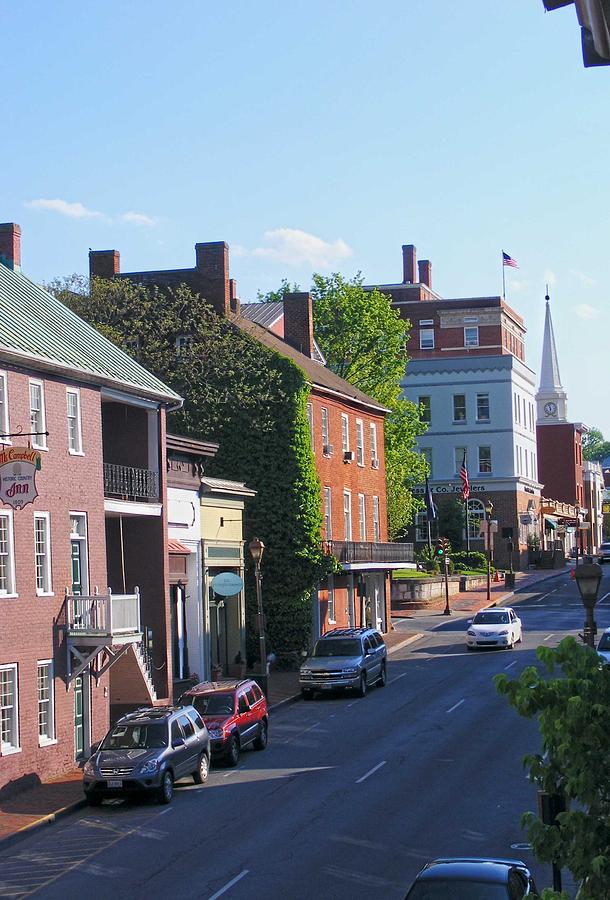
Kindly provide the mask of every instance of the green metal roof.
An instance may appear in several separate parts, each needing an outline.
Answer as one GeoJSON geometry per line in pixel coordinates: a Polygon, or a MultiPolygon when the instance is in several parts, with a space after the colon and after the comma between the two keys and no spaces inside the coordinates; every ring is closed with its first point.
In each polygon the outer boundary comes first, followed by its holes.
{"type": "Polygon", "coordinates": [[[166,403],[176,403],[182,399],[176,393],[74,313],[51,294],[20,273],[0,264],[0,356],[16,363],[68,374],[76,380],[91,382],[166,403]]]}

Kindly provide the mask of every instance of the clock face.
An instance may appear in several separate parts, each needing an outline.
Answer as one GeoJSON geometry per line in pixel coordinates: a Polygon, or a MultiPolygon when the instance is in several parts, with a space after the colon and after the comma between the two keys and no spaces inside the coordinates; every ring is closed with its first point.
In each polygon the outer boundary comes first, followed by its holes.
{"type": "Polygon", "coordinates": [[[546,415],[551,416],[556,415],[557,411],[557,405],[552,401],[546,403],[544,407],[544,411],[546,415]]]}

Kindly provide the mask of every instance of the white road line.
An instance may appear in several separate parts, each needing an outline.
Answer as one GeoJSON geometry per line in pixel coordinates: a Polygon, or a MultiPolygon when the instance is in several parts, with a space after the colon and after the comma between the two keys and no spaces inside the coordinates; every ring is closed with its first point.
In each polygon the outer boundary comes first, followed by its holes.
{"type": "MultiPolygon", "coordinates": [[[[364,781],[378,770],[385,765],[387,761],[382,761],[377,765],[356,781],[355,783],[358,784],[364,781]]],[[[211,897],[210,900],[214,900],[211,897]]]]}
{"type": "Polygon", "coordinates": [[[209,900],[215,900],[222,895],[249,873],[249,870],[246,869],[236,876],[210,897],[209,900]]]}
{"type": "Polygon", "coordinates": [[[610,592],[605,593],[602,597],[598,602],[598,604],[602,602],[608,597],[610,597],[610,592]]]}
{"type": "Polygon", "coordinates": [[[388,681],[388,684],[392,684],[401,678],[405,677],[408,673],[403,673],[393,678],[388,681]]]}
{"type": "Polygon", "coordinates": [[[446,714],[450,713],[456,709],[464,703],[465,703],[465,699],[462,699],[452,706],[450,709],[446,710],[446,714]]]}
{"type": "Polygon", "coordinates": [[[166,814],[172,811],[172,807],[170,807],[166,809],[159,813],[159,816],[166,814]]]}
{"type": "Polygon", "coordinates": [[[537,601],[539,603],[544,599],[554,593],[554,591],[550,591],[545,594],[539,597],[537,601]]]}
{"type": "Polygon", "coordinates": [[[517,660],[514,660],[514,661],[505,666],[504,667],[505,670],[509,669],[515,665],[517,664],[517,660]]]}
{"type": "Polygon", "coordinates": [[[554,636],[554,634],[550,634],[542,640],[545,642],[554,636]]]}
{"type": "Polygon", "coordinates": [[[235,768],[223,775],[226,778],[232,775],[237,773],[239,771],[243,770],[244,766],[240,766],[240,767],[235,768]]]}

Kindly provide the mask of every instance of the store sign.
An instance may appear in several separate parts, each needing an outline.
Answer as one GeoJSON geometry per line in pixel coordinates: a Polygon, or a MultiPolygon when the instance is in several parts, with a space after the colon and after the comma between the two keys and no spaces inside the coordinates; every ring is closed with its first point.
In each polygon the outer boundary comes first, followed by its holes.
{"type": "Polygon", "coordinates": [[[39,452],[26,447],[9,447],[0,452],[0,500],[14,509],[21,509],[26,505],[34,501],[38,494],[36,487],[36,472],[41,469],[41,456],[39,452]]]}
{"type": "MultiPolygon", "coordinates": [[[[454,493],[459,494],[463,493],[461,484],[448,483],[446,484],[430,485],[432,493],[446,494],[450,494],[454,493]]],[[[484,492],[489,489],[489,486],[473,483],[475,484],[470,484],[470,493],[484,492]]],[[[415,487],[413,490],[413,494],[417,496],[423,496],[425,493],[425,487],[415,487]]]]}

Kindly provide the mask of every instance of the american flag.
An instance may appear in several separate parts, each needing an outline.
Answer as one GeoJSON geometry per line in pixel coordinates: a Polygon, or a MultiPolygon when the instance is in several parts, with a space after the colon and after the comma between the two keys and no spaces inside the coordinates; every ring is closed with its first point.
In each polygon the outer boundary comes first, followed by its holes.
{"type": "Polygon", "coordinates": [[[503,265],[518,268],[517,262],[509,255],[502,250],[503,265]]]}
{"type": "Polygon", "coordinates": [[[462,497],[465,502],[469,499],[470,493],[470,486],[467,468],[466,465],[466,451],[464,451],[463,458],[459,474],[462,484],[462,497]]]}

